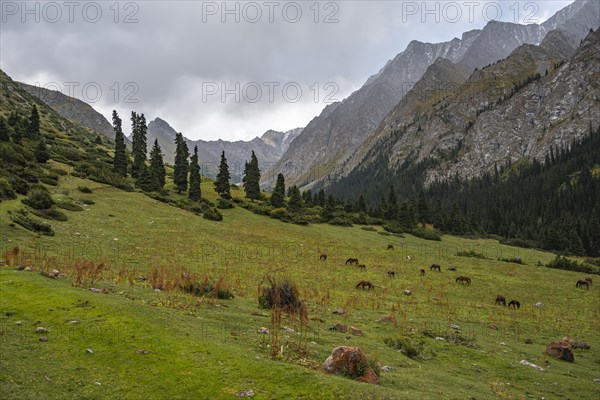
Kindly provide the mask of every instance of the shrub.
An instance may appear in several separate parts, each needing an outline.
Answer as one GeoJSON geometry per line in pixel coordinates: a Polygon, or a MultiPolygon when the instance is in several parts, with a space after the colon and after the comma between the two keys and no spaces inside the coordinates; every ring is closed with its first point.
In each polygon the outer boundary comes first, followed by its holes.
{"type": "Polygon", "coordinates": [[[47,209],[51,208],[54,204],[54,202],[48,191],[40,187],[33,187],[29,192],[27,198],[23,199],[22,202],[27,205],[35,209],[47,209]]]}
{"type": "Polygon", "coordinates": [[[271,309],[276,306],[292,313],[299,311],[302,304],[299,298],[299,293],[295,284],[289,279],[285,278],[280,281],[276,281],[273,277],[268,277],[268,286],[262,288],[262,290],[258,300],[259,306],[264,309],[271,309]]]}
{"type": "Polygon", "coordinates": [[[78,211],[82,211],[85,209],[84,208],[77,204],[67,200],[61,200],[56,202],[56,206],[59,208],[69,211],[77,212],[78,211]]]}
{"type": "Polygon", "coordinates": [[[94,201],[90,199],[81,199],[77,201],[79,201],[79,202],[87,205],[91,205],[95,204],[95,201],[94,201]]]}
{"type": "Polygon", "coordinates": [[[487,259],[487,257],[482,253],[478,253],[473,250],[468,250],[470,251],[460,251],[456,253],[456,255],[462,257],[466,257],[482,259],[487,259]]]}
{"type": "Polygon", "coordinates": [[[228,288],[223,287],[222,278],[219,279],[215,284],[208,282],[208,278],[206,276],[201,282],[192,282],[181,285],[181,289],[186,292],[192,294],[196,296],[208,297],[212,297],[220,299],[229,300],[234,298],[234,296],[228,288]]]}
{"type": "Polygon", "coordinates": [[[366,227],[361,227],[362,230],[373,232],[377,232],[377,229],[371,226],[364,226],[366,227]]]}
{"type": "Polygon", "coordinates": [[[270,215],[270,216],[274,218],[281,219],[285,217],[288,217],[288,214],[287,209],[282,207],[283,208],[276,208],[271,210],[270,215]]]}
{"type": "Polygon", "coordinates": [[[234,208],[234,206],[233,201],[229,199],[219,198],[217,202],[217,208],[222,209],[229,209],[234,208]]]}
{"type": "Polygon", "coordinates": [[[9,182],[4,178],[0,178],[0,201],[5,200],[15,199],[17,196],[15,192],[9,182]]]}
{"type": "Polygon", "coordinates": [[[498,260],[504,262],[520,264],[524,265],[525,264],[521,258],[517,257],[511,257],[509,258],[498,258],[498,260]]]}
{"type": "Polygon", "coordinates": [[[26,229],[34,232],[49,236],[53,236],[54,232],[49,224],[38,220],[31,216],[27,211],[21,209],[14,212],[8,211],[11,220],[15,223],[20,225],[26,229]]]}
{"type": "Polygon", "coordinates": [[[384,343],[389,347],[393,349],[398,350],[410,358],[424,360],[429,359],[433,357],[433,353],[426,348],[425,344],[425,340],[411,336],[403,335],[393,337],[384,338],[384,343]]]}
{"type": "Polygon", "coordinates": [[[427,229],[420,227],[416,228],[414,228],[408,231],[408,232],[414,236],[427,240],[437,241],[441,241],[441,234],[438,230],[432,229],[427,229]]]}
{"type": "Polygon", "coordinates": [[[58,184],[58,176],[54,174],[46,174],[48,175],[43,175],[40,177],[40,181],[43,183],[48,184],[46,185],[57,186],[58,184]]]}
{"type": "Polygon", "coordinates": [[[550,268],[561,269],[571,271],[575,271],[579,272],[592,274],[596,274],[600,275],[600,267],[590,264],[584,262],[578,263],[577,261],[571,260],[563,256],[559,256],[557,255],[555,259],[546,264],[546,267],[550,268]]]}
{"type": "Polygon", "coordinates": [[[335,217],[328,221],[327,222],[328,224],[337,226],[352,227],[352,221],[347,217],[335,217]]]}
{"type": "Polygon", "coordinates": [[[213,221],[221,221],[223,220],[223,216],[217,209],[213,207],[204,212],[203,217],[205,219],[213,221]]]}
{"type": "Polygon", "coordinates": [[[33,210],[33,214],[39,217],[52,220],[61,221],[66,221],[69,219],[68,218],[65,214],[54,207],[48,209],[33,210]]]}
{"type": "Polygon", "coordinates": [[[78,190],[83,193],[90,194],[92,193],[92,191],[89,187],[85,186],[78,186],[78,190]]]}
{"type": "Polygon", "coordinates": [[[29,192],[30,186],[28,182],[21,178],[13,175],[8,180],[14,190],[19,194],[25,195],[29,192]]]}

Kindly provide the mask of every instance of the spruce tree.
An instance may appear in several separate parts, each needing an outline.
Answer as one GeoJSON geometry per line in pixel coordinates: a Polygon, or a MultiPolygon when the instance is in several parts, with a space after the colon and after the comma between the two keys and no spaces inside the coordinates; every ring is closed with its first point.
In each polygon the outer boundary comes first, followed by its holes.
{"type": "Polygon", "coordinates": [[[149,169],[144,162],[138,169],[138,177],[136,181],[136,185],[144,191],[146,192],[150,192],[158,190],[158,182],[154,178],[151,173],[149,169]]]}
{"type": "Polygon", "coordinates": [[[419,194],[418,203],[418,220],[424,224],[433,222],[431,220],[428,203],[423,190],[421,190],[419,194]]]}
{"type": "Polygon", "coordinates": [[[326,203],[326,198],[325,193],[323,189],[322,190],[321,188],[317,194],[317,200],[315,200],[315,204],[316,202],[319,206],[324,207],[326,203]]]}
{"type": "Polygon", "coordinates": [[[187,191],[188,185],[188,179],[189,163],[188,165],[189,150],[185,141],[183,137],[182,133],[177,133],[175,139],[176,149],[174,167],[174,183],[176,187],[179,194],[187,191]]]}
{"type": "Polygon", "coordinates": [[[600,257],[600,221],[597,217],[592,220],[590,227],[590,247],[591,249],[590,256],[595,257],[600,257]]]}
{"type": "Polygon", "coordinates": [[[28,126],[28,135],[30,138],[34,138],[34,139],[38,137],[40,133],[40,119],[38,110],[36,106],[37,105],[33,105],[30,116],[28,126]]]}
{"type": "Polygon", "coordinates": [[[312,193],[310,189],[306,190],[307,191],[302,192],[302,198],[304,203],[306,207],[311,207],[313,204],[313,198],[312,193]]]}
{"type": "Polygon", "coordinates": [[[5,142],[10,141],[9,129],[6,121],[4,117],[0,115],[0,141],[5,142]]]}
{"type": "Polygon", "coordinates": [[[42,138],[38,143],[35,148],[34,153],[35,158],[38,163],[45,163],[49,160],[50,156],[47,149],[44,139],[42,138]]]}
{"type": "Polygon", "coordinates": [[[276,184],[270,199],[270,203],[273,207],[278,208],[284,207],[285,203],[285,180],[283,174],[279,173],[277,177],[276,184]]]}
{"type": "Polygon", "coordinates": [[[124,134],[122,130],[122,122],[117,113],[116,110],[113,110],[112,117],[113,124],[113,128],[115,135],[115,148],[114,153],[113,168],[114,172],[123,177],[127,177],[127,158],[124,134]]]}
{"type": "Polygon", "coordinates": [[[189,198],[194,201],[199,201],[201,198],[201,185],[200,169],[198,155],[198,147],[195,145],[193,154],[190,161],[190,171],[189,194],[189,198]]]}
{"type": "Polygon", "coordinates": [[[230,188],[230,176],[229,169],[225,155],[223,150],[222,153],[219,167],[219,171],[217,175],[216,180],[214,184],[216,192],[224,199],[231,199],[230,188]]]}
{"type": "Polygon", "coordinates": [[[131,119],[132,125],[132,150],[133,156],[132,175],[136,177],[142,165],[146,161],[147,147],[147,128],[144,114],[139,115],[132,111],[131,119]]]}
{"type": "Polygon", "coordinates": [[[298,213],[301,211],[303,206],[301,194],[298,188],[294,185],[295,186],[290,187],[290,197],[287,206],[288,212],[289,212],[293,214],[298,213]]]}
{"type": "Polygon", "coordinates": [[[246,197],[252,200],[259,200],[262,198],[260,188],[260,177],[261,177],[258,160],[253,150],[251,156],[250,162],[247,162],[245,166],[243,181],[243,184],[246,195],[246,197]]]}
{"type": "Polygon", "coordinates": [[[367,208],[364,197],[361,193],[356,206],[356,210],[360,213],[367,213],[367,208]]]}
{"type": "Polygon", "coordinates": [[[399,213],[397,199],[395,195],[394,188],[395,187],[391,186],[390,189],[388,197],[387,208],[385,215],[385,218],[390,221],[396,221],[398,218],[398,211],[399,213]]]}
{"type": "Polygon", "coordinates": [[[158,139],[155,139],[153,147],[150,154],[150,173],[157,183],[157,190],[163,189],[165,184],[166,174],[163,158],[163,155],[160,147],[158,143],[158,139]]]}
{"type": "Polygon", "coordinates": [[[12,111],[9,115],[7,122],[12,129],[12,138],[13,142],[19,144],[24,136],[23,130],[24,123],[21,117],[17,111],[12,111]]]}

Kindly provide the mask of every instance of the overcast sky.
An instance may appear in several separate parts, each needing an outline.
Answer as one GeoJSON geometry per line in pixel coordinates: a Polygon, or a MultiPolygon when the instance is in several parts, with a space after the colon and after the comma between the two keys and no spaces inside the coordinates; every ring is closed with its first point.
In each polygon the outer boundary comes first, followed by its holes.
{"type": "Polygon", "coordinates": [[[132,110],[144,113],[148,121],[160,116],[190,139],[248,140],[270,129],[283,131],[308,124],[331,101],[344,99],[415,39],[426,42],[448,41],[466,31],[481,28],[491,19],[513,22],[540,23],[573,1],[426,1],[305,1],[291,2],[269,1],[245,2],[155,1],[113,2],[27,2],[2,0],[1,5],[0,48],[0,67],[13,79],[54,89],[86,101],[108,118],[115,108],[126,122],[132,110]]]}

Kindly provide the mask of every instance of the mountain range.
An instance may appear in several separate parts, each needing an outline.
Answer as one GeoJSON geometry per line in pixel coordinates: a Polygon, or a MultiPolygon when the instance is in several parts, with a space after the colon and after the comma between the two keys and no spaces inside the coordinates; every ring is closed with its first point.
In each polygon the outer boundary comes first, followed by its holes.
{"type": "MultiPolygon", "coordinates": [[[[365,154],[377,140],[371,137],[380,127],[383,120],[392,113],[406,94],[415,86],[422,86],[427,83],[420,82],[430,66],[441,58],[452,64],[460,66],[450,68],[463,77],[456,76],[449,79],[466,79],[465,71],[473,72],[477,68],[481,68],[506,58],[520,46],[526,44],[539,45],[550,32],[558,30],[563,34],[558,38],[554,32],[553,37],[568,47],[575,48],[591,29],[597,29],[600,24],[600,3],[590,0],[577,0],[540,25],[534,24],[529,25],[492,21],[480,30],[474,30],[464,33],[461,38],[441,43],[423,43],[415,40],[409,43],[406,49],[391,60],[375,75],[369,78],[363,86],[343,101],[327,106],[319,116],[314,118],[292,144],[272,170],[270,175],[263,176],[265,182],[281,171],[286,177],[286,181],[304,188],[321,187],[340,179],[357,165],[355,153],[365,154]]],[[[462,127],[452,133],[460,138],[466,134],[462,127]]],[[[549,56],[558,58],[565,56],[563,47],[563,53],[549,56]]],[[[506,148],[498,147],[497,152],[507,152],[506,148]]],[[[490,159],[499,158],[492,151],[490,159]]],[[[395,154],[390,155],[395,158],[402,157],[395,154]]],[[[438,81],[442,86],[444,77],[438,81]]]]}

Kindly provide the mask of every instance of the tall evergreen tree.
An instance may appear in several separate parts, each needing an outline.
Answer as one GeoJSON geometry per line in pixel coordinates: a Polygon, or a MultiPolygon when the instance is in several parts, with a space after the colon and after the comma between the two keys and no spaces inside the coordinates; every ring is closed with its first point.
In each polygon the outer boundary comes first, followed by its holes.
{"type": "Polygon", "coordinates": [[[122,122],[117,113],[116,110],[113,110],[112,117],[113,124],[113,128],[115,135],[115,148],[114,153],[113,168],[114,172],[123,177],[127,177],[127,158],[125,141],[124,136],[122,129],[122,122]]]}
{"type": "Polygon", "coordinates": [[[250,162],[246,162],[243,179],[243,184],[246,195],[246,197],[252,200],[259,200],[262,198],[260,188],[260,177],[261,177],[258,160],[253,150],[252,152],[250,162]]]}
{"type": "Polygon", "coordinates": [[[138,177],[136,181],[137,186],[146,192],[150,192],[158,190],[158,184],[157,180],[153,177],[149,168],[144,162],[139,168],[138,173],[138,177]]]}
{"type": "Polygon", "coordinates": [[[422,189],[419,193],[418,204],[418,220],[424,224],[433,222],[431,220],[429,209],[429,208],[425,194],[423,190],[422,189]]]}
{"type": "Polygon", "coordinates": [[[276,184],[270,199],[270,203],[273,207],[278,208],[284,207],[285,203],[285,180],[283,174],[279,173],[277,177],[276,184]]]}
{"type": "Polygon", "coordinates": [[[200,169],[198,155],[198,147],[195,145],[193,154],[190,161],[190,167],[189,198],[194,201],[199,201],[201,198],[201,185],[200,169]]]}
{"type": "Polygon", "coordinates": [[[28,136],[31,138],[37,138],[40,134],[40,119],[38,110],[35,104],[32,107],[31,114],[29,119],[28,128],[28,136]]]}
{"type": "Polygon", "coordinates": [[[159,144],[156,138],[153,147],[150,154],[150,173],[156,181],[158,190],[164,188],[166,177],[166,173],[163,159],[163,155],[159,144]]]}
{"type": "Polygon", "coordinates": [[[176,146],[175,160],[174,163],[174,183],[176,187],[179,194],[180,194],[188,190],[188,179],[189,163],[188,165],[189,150],[184,138],[181,132],[176,134],[175,142],[176,146]]]}
{"type": "Polygon", "coordinates": [[[224,199],[231,199],[230,188],[230,179],[229,166],[228,166],[224,151],[223,150],[221,157],[218,174],[214,183],[216,192],[224,199]]]}
{"type": "Polygon", "coordinates": [[[147,147],[147,128],[144,114],[137,114],[133,111],[131,116],[132,128],[132,150],[133,156],[132,175],[137,176],[142,164],[146,161],[147,147]]]}
{"type": "Polygon", "coordinates": [[[356,208],[359,213],[367,213],[367,208],[364,197],[361,193],[357,203],[356,208]]]}
{"type": "Polygon", "coordinates": [[[304,203],[306,207],[311,207],[313,204],[313,200],[312,191],[309,189],[303,192],[302,193],[302,198],[304,203]]]}
{"type": "Polygon", "coordinates": [[[291,213],[297,213],[301,211],[303,206],[301,194],[298,188],[294,185],[294,186],[290,187],[290,197],[287,206],[288,211],[291,213]]]}
{"type": "Polygon", "coordinates": [[[398,218],[399,209],[398,208],[398,202],[394,191],[394,187],[392,185],[389,192],[387,205],[387,209],[385,212],[385,218],[390,221],[396,221],[398,218]]]}
{"type": "Polygon", "coordinates": [[[7,120],[8,124],[12,130],[12,138],[13,142],[19,144],[24,136],[26,132],[24,134],[25,129],[24,128],[25,123],[17,111],[13,110],[9,115],[7,120]]]}
{"type": "Polygon", "coordinates": [[[319,206],[324,207],[326,203],[326,198],[325,193],[323,189],[320,189],[316,196],[318,198],[315,201],[319,206]]]}
{"type": "Polygon", "coordinates": [[[5,142],[10,141],[10,138],[8,125],[4,117],[0,115],[0,141],[5,142]]]}
{"type": "Polygon", "coordinates": [[[41,139],[36,146],[34,151],[34,155],[38,163],[45,163],[49,160],[50,156],[48,152],[46,144],[44,139],[42,137],[41,139]]]}
{"type": "Polygon", "coordinates": [[[590,227],[590,256],[595,257],[600,257],[600,221],[597,217],[592,220],[590,227]]]}

